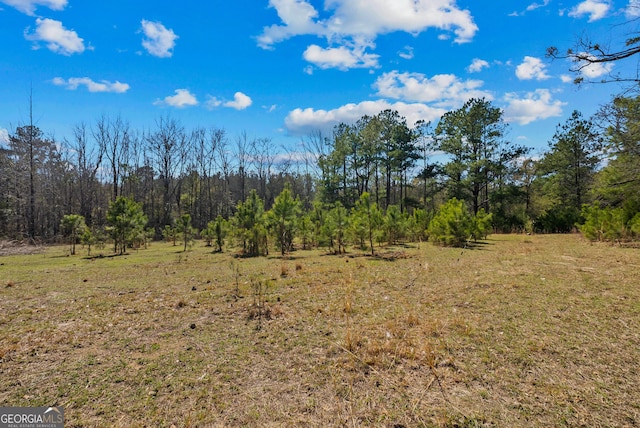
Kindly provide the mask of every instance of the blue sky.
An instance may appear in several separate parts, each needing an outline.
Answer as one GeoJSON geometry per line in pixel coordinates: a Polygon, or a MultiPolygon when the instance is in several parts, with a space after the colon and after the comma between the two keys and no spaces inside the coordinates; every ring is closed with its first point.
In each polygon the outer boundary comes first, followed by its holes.
{"type": "MultiPolygon", "coordinates": [[[[300,141],[319,129],[328,134],[336,122],[352,122],[365,114],[373,115],[386,108],[397,109],[412,125],[417,119],[436,121],[446,111],[460,107],[470,97],[485,97],[501,108],[510,127],[509,138],[533,148],[534,153],[544,150],[555,130],[576,108],[588,117],[620,90],[617,86],[599,84],[576,87],[567,61],[545,59],[546,47],[557,46],[562,50],[572,46],[581,34],[615,44],[628,28],[616,25],[637,17],[638,0],[544,0],[475,2],[468,0],[311,0],[160,1],[0,0],[0,143],[14,128],[29,122],[29,94],[32,89],[34,121],[42,130],[58,139],[71,138],[73,126],[82,122],[92,126],[100,116],[120,116],[138,130],[153,129],[158,118],[171,115],[186,127],[224,128],[231,142],[244,131],[249,138],[270,138],[276,146],[295,152],[300,141]]],[[[587,78],[598,80],[610,73],[624,72],[624,63],[584,70],[587,78]]]]}

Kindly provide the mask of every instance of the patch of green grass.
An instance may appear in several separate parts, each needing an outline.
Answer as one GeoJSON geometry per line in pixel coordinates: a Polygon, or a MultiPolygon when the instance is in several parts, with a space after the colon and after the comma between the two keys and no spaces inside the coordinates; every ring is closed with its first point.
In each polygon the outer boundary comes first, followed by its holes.
{"type": "Polygon", "coordinates": [[[42,254],[0,257],[0,308],[0,406],[63,405],[69,426],[516,426],[622,426],[640,423],[639,376],[636,369],[640,356],[640,253],[636,250],[585,243],[577,235],[535,236],[497,235],[471,251],[423,245],[380,249],[377,258],[356,251],[338,257],[320,251],[297,251],[292,257],[234,258],[232,253],[216,253],[197,245],[185,254],[165,242],[121,257],[65,257],[66,247],[52,247],[42,254]],[[264,311],[259,330],[254,313],[256,280],[268,284],[261,296],[264,311]]]}

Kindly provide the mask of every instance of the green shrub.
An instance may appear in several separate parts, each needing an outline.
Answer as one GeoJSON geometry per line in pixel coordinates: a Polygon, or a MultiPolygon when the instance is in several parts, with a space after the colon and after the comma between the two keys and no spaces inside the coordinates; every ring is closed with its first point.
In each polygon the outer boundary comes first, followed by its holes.
{"type": "Polygon", "coordinates": [[[574,207],[558,205],[545,212],[536,219],[535,224],[536,231],[547,233],[569,233],[575,230],[576,225],[582,222],[580,211],[574,207]]]}
{"type": "Polygon", "coordinates": [[[631,231],[634,238],[639,238],[640,236],[640,213],[639,211],[632,219],[629,224],[629,228],[631,231]]]}
{"type": "Polygon", "coordinates": [[[429,224],[429,237],[434,243],[438,243],[447,246],[463,246],[471,236],[474,229],[474,219],[468,212],[463,202],[455,198],[442,205],[429,224]]]}
{"type": "Polygon", "coordinates": [[[473,219],[473,224],[472,235],[475,240],[482,239],[486,238],[492,229],[492,225],[493,215],[490,213],[487,214],[483,208],[481,208],[473,219]]]}
{"type": "Polygon", "coordinates": [[[583,224],[577,225],[580,232],[588,239],[592,241],[616,241],[630,238],[630,233],[633,229],[632,219],[631,223],[631,229],[628,228],[624,221],[624,210],[621,208],[600,207],[596,202],[595,204],[583,206],[582,213],[584,220],[583,224]]]}
{"type": "Polygon", "coordinates": [[[396,205],[390,205],[387,209],[384,219],[384,226],[387,237],[387,242],[392,245],[395,244],[404,237],[406,226],[405,218],[399,207],[396,205]]]}

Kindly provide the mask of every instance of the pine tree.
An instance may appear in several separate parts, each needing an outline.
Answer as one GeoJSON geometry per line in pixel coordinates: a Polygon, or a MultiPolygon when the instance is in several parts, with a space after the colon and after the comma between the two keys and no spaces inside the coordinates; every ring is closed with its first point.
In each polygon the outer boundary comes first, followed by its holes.
{"type": "Polygon", "coordinates": [[[265,225],[265,219],[264,204],[258,195],[255,189],[252,189],[246,201],[239,203],[233,221],[235,233],[242,243],[243,250],[243,254],[250,256],[256,256],[268,253],[267,242],[267,231],[265,225]]]}
{"type": "Polygon", "coordinates": [[[463,201],[453,198],[441,206],[429,224],[429,237],[434,243],[438,243],[447,246],[464,246],[471,235],[473,230],[473,218],[468,212],[463,201]]]}
{"type": "Polygon", "coordinates": [[[361,248],[364,248],[364,240],[368,241],[372,256],[375,253],[373,239],[375,232],[380,226],[382,222],[382,215],[375,202],[372,202],[370,194],[368,192],[364,192],[356,203],[351,215],[352,220],[351,223],[353,229],[361,248]]]}
{"type": "Polygon", "coordinates": [[[85,232],[86,226],[84,217],[80,215],[76,214],[70,214],[64,216],[61,222],[61,228],[65,236],[69,239],[70,249],[70,254],[75,256],[75,247],[78,240],[85,232]]]}
{"type": "Polygon", "coordinates": [[[144,229],[147,223],[147,218],[144,213],[141,206],[132,199],[121,196],[118,196],[115,201],[111,202],[107,214],[107,220],[110,225],[111,234],[114,241],[115,251],[123,255],[126,251],[127,247],[140,233],[144,233],[144,229]]]}
{"type": "Polygon", "coordinates": [[[182,215],[179,220],[178,225],[178,231],[182,236],[184,246],[182,251],[186,251],[188,245],[193,239],[194,234],[194,230],[191,224],[191,217],[188,213],[182,215]]]}
{"type": "Polygon", "coordinates": [[[293,239],[295,235],[297,217],[299,216],[301,208],[301,204],[298,198],[294,198],[289,185],[287,184],[280,194],[276,197],[272,208],[267,214],[270,227],[275,239],[276,244],[280,250],[283,257],[286,252],[293,250],[293,239]]]}

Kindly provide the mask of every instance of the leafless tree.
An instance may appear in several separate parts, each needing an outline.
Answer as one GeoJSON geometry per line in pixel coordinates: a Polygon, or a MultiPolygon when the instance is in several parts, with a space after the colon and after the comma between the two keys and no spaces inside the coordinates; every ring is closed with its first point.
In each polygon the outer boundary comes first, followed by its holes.
{"type": "Polygon", "coordinates": [[[609,42],[594,40],[590,35],[583,35],[578,38],[573,47],[563,52],[558,48],[554,46],[547,48],[546,57],[553,59],[568,59],[573,62],[570,71],[575,74],[574,83],[578,84],[587,83],[612,83],[633,84],[630,89],[634,89],[640,81],[640,62],[637,57],[640,52],[640,33],[637,29],[640,12],[640,7],[631,3],[627,10],[627,16],[631,16],[632,18],[612,28],[612,32],[624,28],[628,29],[623,37],[617,37],[612,34],[613,41],[609,42]],[[635,72],[625,75],[612,72],[611,64],[635,59],[635,72]],[[598,74],[597,80],[589,79],[587,71],[592,68],[598,66],[603,67],[598,74]]]}
{"type": "Polygon", "coordinates": [[[254,165],[254,167],[258,180],[258,193],[261,199],[269,205],[275,195],[269,193],[268,185],[275,157],[272,152],[273,148],[271,140],[267,138],[257,138],[252,141],[250,147],[251,153],[250,157],[254,165]]]}
{"type": "Polygon", "coordinates": [[[240,181],[240,195],[241,201],[244,201],[246,197],[247,160],[248,154],[249,144],[246,132],[243,131],[236,139],[236,149],[235,153],[234,153],[238,163],[238,173],[240,181]]]}
{"type": "Polygon", "coordinates": [[[73,129],[74,141],[68,145],[75,158],[75,165],[77,180],[76,185],[79,197],[79,212],[85,219],[88,226],[92,226],[93,209],[94,205],[97,201],[99,186],[96,180],[98,171],[101,165],[104,153],[101,145],[90,144],[87,126],[83,121],[75,125],[73,129]]]}
{"type": "Polygon", "coordinates": [[[186,139],[184,129],[178,121],[169,117],[160,117],[156,122],[156,130],[147,135],[146,139],[163,189],[161,226],[172,224],[172,217],[173,201],[178,189],[179,184],[178,180],[174,180],[178,175],[179,169],[183,167],[180,163],[184,150],[184,146],[186,139]]]}
{"type": "Polygon", "coordinates": [[[230,180],[232,171],[231,154],[228,142],[226,138],[221,138],[218,142],[216,149],[217,156],[215,160],[218,167],[222,174],[222,215],[228,218],[231,214],[232,210],[231,209],[232,205],[230,180]]]}
{"type": "Polygon", "coordinates": [[[92,133],[99,146],[100,150],[104,155],[109,163],[109,169],[111,177],[112,191],[112,201],[115,201],[120,193],[120,187],[123,175],[123,165],[126,165],[131,136],[131,130],[129,124],[119,116],[112,119],[103,115],[96,121],[95,125],[92,129],[92,133]]]}

